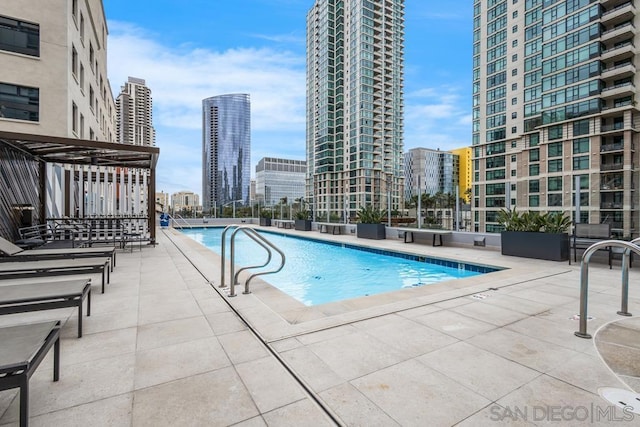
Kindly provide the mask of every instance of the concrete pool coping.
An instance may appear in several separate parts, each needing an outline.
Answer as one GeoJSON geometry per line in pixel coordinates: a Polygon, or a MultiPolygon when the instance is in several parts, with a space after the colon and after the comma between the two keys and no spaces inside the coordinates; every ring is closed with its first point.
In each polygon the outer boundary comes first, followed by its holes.
{"type": "Polygon", "coordinates": [[[335,235],[327,236],[314,232],[302,232],[294,230],[273,230],[269,227],[255,226],[257,230],[264,229],[269,232],[331,242],[342,242],[347,244],[429,257],[451,260],[497,268],[502,270],[477,276],[449,281],[425,286],[399,290],[315,306],[307,306],[257,277],[251,284],[250,294],[243,294],[244,286],[236,286],[236,297],[228,297],[229,287],[220,288],[220,256],[178,230],[173,229],[165,230],[166,235],[206,278],[216,290],[261,337],[267,343],[273,342],[309,333],[337,327],[354,322],[405,311],[458,298],[496,292],[503,288],[564,274],[572,270],[568,264],[549,262],[502,256],[496,257],[497,251],[485,248],[472,250],[456,247],[435,247],[418,244],[407,245],[400,240],[390,239],[371,241],[348,235],[335,235]]]}

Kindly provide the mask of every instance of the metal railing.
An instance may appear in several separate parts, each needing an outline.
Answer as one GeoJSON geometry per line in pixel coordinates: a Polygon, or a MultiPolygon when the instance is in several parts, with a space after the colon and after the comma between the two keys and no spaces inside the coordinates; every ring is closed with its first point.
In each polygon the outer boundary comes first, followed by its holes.
{"type": "Polygon", "coordinates": [[[631,251],[640,255],[640,247],[635,243],[640,243],[640,238],[637,238],[630,242],[615,240],[605,240],[594,244],[587,248],[583,255],[581,263],[580,286],[580,320],[579,331],[574,333],[577,337],[589,339],[591,335],[587,333],[587,316],[588,294],[588,265],[591,257],[598,249],[618,247],[623,248],[622,267],[621,310],[616,313],[623,316],[630,316],[631,314],[627,312],[628,306],[628,292],[629,258],[631,251]]]}
{"type": "Polygon", "coordinates": [[[192,228],[193,226],[184,218],[178,214],[174,214],[172,218],[180,227],[180,228],[184,228],[184,226],[179,224],[179,221],[177,221],[177,219],[180,220],[188,228],[192,228]]]}
{"type": "Polygon", "coordinates": [[[229,297],[235,297],[235,287],[238,283],[238,278],[241,272],[246,270],[266,267],[271,262],[272,256],[272,249],[279,253],[281,260],[280,265],[277,269],[259,272],[253,274],[246,280],[244,294],[250,294],[249,285],[252,279],[261,275],[274,274],[280,271],[284,267],[286,260],[285,254],[281,250],[250,226],[241,226],[233,224],[224,228],[221,239],[221,278],[219,287],[225,287],[226,255],[225,257],[226,247],[226,234],[229,230],[233,229],[230,240],[230,274],[231,280],[229,297]],[[257,243],[267,251],[267,260],[262,264],[240,268],[236,273],[235,268],[235,238],[237,233],[242,231],[246,235],[257,243]]]}

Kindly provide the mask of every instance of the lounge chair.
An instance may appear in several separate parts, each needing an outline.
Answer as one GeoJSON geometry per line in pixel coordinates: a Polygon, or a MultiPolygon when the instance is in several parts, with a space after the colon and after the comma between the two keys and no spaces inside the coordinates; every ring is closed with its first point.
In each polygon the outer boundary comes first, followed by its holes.
{"type": "Polygon", "coordinates": [[[102,293],[104,293],[105,287],[105,272],[106,274],[106,283],[110,281],[109,270],[110,258],[88,258],[84,259],[70,259],[20,262],[10,262],[0,263],[0,280],[5,279],[45,276],[80,274],[102,272],[102,293]]]}
{"type": "Polygon", "coordinates": [[[0,237],[0,253],[6,256],[0,258],[0,262],[11,261],[26,261],[49,260],[76,258],[99,257],[111,257],[111,270],[115,267],[116,261],[116,254],[115,247],[69,248],[47,249],[48,248],[25,250],[5,239],[0,237]]]}
{"type": "Polygon", "coordinates": [[[4,286],[0,287],[0,315],[20,313],[78,306],[78,338],[82,337],[82,310],[83,301],[87,298],[87,316],[91,315],[91,278],[56,282],[39,282],[4,286]]]}
{"type": "Polygon", "coordinates": [[[60,326],[59,320],[40,323],[20,325],[0,328],[0,378],[0,391],[16,388],[20,388],[20,426],[27,426],[29,417],[29,380],[52,346],[54,347],[53,366],[53,381],[59,381],[59,365],[60,342],[59,338],[60,326]]]}

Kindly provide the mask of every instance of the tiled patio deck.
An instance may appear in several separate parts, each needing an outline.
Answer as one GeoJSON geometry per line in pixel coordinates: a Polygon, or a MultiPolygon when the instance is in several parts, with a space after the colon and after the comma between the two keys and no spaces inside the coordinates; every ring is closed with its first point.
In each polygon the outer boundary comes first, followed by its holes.
{"type": "MultiPolygon", "coordinates": [[[[30,381],[31,426],[172,426],[181,425],[298,426],[343,425],[379,426],[517,425],[640,424],[640,418],[611,408],[597,393],[599,387],[627,388],[622,379],[638,390],[640,371],[640,327],[636,318],[627,318],[591,341],[573,336],[578,327],[579,265],[505,257],[492,250],[405,244],[398,240],[366,241],[350,236],[330,236],[333,239],[509,268],[490,275],[315,307],[305,307],[265,284],[256,284],[252,294],[229,298],[208,283],[219,281],[219,257],[174,230],[162,230],[156,246],[118,254],[118,265],[104,294],[100,294],[96,276],[91,317],[85,318],[83,338],[76,338],[76,314],[73,308],[0,317],[0,326],[49,319],[63,319],[60,382],[52,382],[52,359],[48,356],[30,381]],[[612,370],[603,361],[593,342],[597,342],[612,370]]],[[[589,332],[595,335],[597,328],[621,317],[615,314],[620,304],[620,262],[611,270],[602,262],[590,268],[589,332]]],[[[0,392],[0,425],[18,425],[17,390],[0,392]]],[[[637,268],[630,271],[630,312],[640,312],[637,268]]],[[[326,237],[315,232],[301,233],[318,238],[326,237]]],[[[0,285],[21,282],[4,280],[0,285]]]]}

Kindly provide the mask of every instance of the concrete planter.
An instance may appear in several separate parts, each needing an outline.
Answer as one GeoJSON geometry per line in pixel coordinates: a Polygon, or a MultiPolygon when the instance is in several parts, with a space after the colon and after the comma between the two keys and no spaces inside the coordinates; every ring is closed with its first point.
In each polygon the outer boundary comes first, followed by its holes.
{"type": "Polygon", "coordinates": [[[553,233],[531,232],[509,231],[503,231],[501,234],[501,253],[505,255],[555,261],[567,261],[569,258],[569,238],[568,233],[553,233]]]}
{"type": "Polygon", "coordinates": [[[356,229],[358,238],[372,239],[379,240],[386,238],[386,229],[384,224],[374,224],[358,223],[356,229]]]}
{"type": "Polygon", "coordinates": [[[311,231],[312,227],[312,221],[310,220],[304,220],[296,219],[294,225],[295,230],[302,231],[311,231]]]}

